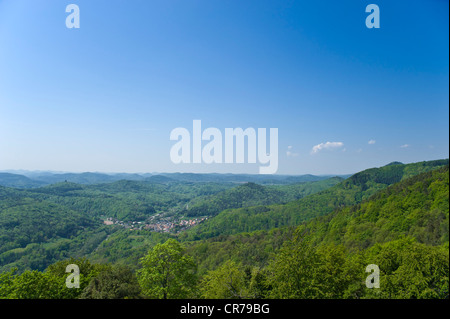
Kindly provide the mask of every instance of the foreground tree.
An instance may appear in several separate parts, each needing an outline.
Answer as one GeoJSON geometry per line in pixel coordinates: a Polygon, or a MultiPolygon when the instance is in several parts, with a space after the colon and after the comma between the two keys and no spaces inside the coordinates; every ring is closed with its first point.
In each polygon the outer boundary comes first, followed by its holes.
{"type": "Polygon", "coordinates": [[[140,287],[134,273],[128,268],[124,266],[113,266],[108,269],[104,270],[90,281],[86,288],[83,291],[80,297],[82,299],[135,299],[140,298],[140,287]]]}
{"type": "Polygon", "coordinates": [[[240,299],[245,297],[246,293],[245,280],[244,281],[245,275],[241,268],[233,261],[226,261],[222,266],[212,271],[205,275],[200,285],[201,297],[209,299],[240,299]]]}
{"type": "Polygon", "coordinates": [[[267,289],[265,282],[266,279],[264,271],[258,267],[243,266],[234,262],[235,261],[228,260],[221,266],[214,270],[209,271],[202,279],[200,286],[201,297],[208,299],[259,299],[265,296],[267,289]]]}
{"type": "Polygon", "coordinates": [[[367,298],[421,299],[448,299],[449,293],[449,255],[448,244],[443,246],[429,246],[422,244],[416,242],[414,238],[404,238],[399,240],[393,241],[383,244],[377,244],[365,253],[365,259],[369,262],[378,263],[380,270],[380,287],[379,291],[369,290],[366,294],[367,298]]]}
{"type": "Polygon", "coordinates": [[[35,270],[28,270],[21,273],[17,273],[17,269],[12,269],[11,271],[0,274],[0,298],[15,299],[73,299],[78,298],[91,279],[95,277],[101,270],[110,267],[106,265],[92,264],[84,258],[79,259],[71,259],[60,261],[51,265],[43,272],[35,270]],[[79,279],[80,277],[80,288],[68,288],[66,284],[66,280],[70,274],[66,270],[66,266],[70,264],[74,264],[78,266],[80,270],[79,279]]]}
{"type": "Polygon", "coordinates": [[[34,270],[32,271],[28,270],[19,275],[12,275],[12,272],[8,273],[9,278],[3,277],[4,285],[0,285],[0,297],[10,299],[43,299],[62,298],[61,287],[59,278],[51,274],[41,272],[34,270]]]}
{"type": "Polygon", "coordinates": [[[193,297],[196,284],[196,273],[195,275],[196,266],[191,256],[184,255],[184,246],[174,239],[170,239],[162,244],[158,244],[141,259],[142,268],[138,272],[138,280],[142,290],[143,294],[151,298],[158,299],[172,299],[193,297]]]}
{"type": "Polygon", "coordinates": [[[45,273],[53,277],[57,278],[59,284],[58,285],[59,289],[57,294],[53,293],[53,298],[64,299],[74,299],[79,298],[84,289],[86,288],[92,279],[102,272],[110,268],[110,265],[104,264],[96,264],[92,263],[86,258],[72,258],[60,261],[51,265],[46,269],[45,273]],[[79,278],[80,288],[68,288],[66,285],[66,280],[69,275],[66,271],[66,267],[71,264],[75,265],[80,269],[79,278]]]}
{"type": "Polygon", "coordinates": [[[305,237],[297,233],[292,241],[287,241],[270,263],[268,267],[269,274],[268,279],[268,284],[272,289],[269,297],[274,298],[286,299],[324,298],[319,282],[321,261],[319,255],[305,237]]]}

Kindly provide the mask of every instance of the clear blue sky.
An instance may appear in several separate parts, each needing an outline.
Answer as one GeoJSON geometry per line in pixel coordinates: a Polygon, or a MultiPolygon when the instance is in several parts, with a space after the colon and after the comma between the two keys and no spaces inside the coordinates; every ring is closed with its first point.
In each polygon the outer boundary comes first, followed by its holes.
{"type": "Polygon", "coordinates": [[[449,3],[445,0],[402,1],[368,0],[337,1],[195,0],[108,0],[0,0],[0,169],[121,172],[212,172],[257,173],[259,165],[235,164],[172,164],[168,153],[174,142],[169,140],[170,131],[178,126],[192,130],[192,121],[200,118],[204,127],[279,128],[279,174],[331,174],[352,173],[366,168],[384,165],[392,161],[412,162],[449,157],[449,3]],[[367,29],[365,6],[373,2],[380,7],[381,29],[367,29]],[[65,8],[72,2],[80,7],[80,29],[67,29],[65,8]]]}

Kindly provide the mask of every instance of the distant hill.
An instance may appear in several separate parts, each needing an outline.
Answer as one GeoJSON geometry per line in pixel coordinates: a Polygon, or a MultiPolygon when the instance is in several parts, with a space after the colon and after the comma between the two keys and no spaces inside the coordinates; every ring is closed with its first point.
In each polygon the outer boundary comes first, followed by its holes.
{"type": "Polygon", "coordinates": [[[145,178],[146,183],[147,182],[156,183],[165,183],[174,182],[175,180],[169,177],[162,175],[155,175],[145,178]]]}
{"type": "Polygon", "coordinates": [[[1,186],[17,188],[28,188],[39,187],[45,185],[46,183],[41,181],[33,180],[25,176],[17,174],[7,173],[0,173],[0,184],[1,186]]]}
{"type": "Polygon", "coordinates": [[[285,203],[299,199],[305,196],[328,188],[335,185],[343,180],[341,177],[333,177],[325,180],[288,185],[273,185],[265,186],[249,182],[202,199],[198,202],[191,203],[184,213],[188,216],[214,216],[227,209],[239,208],[260,205],[280,204],[285,203]]]}
{"type": "MultiPolygon", "coordinates": [[[[0,185],[9,187],[22,188],[31,188],[64,182],[68,182],[87,185],[116,182],[120,180],[143,181],[154,183],[166,184],[171,182],[176,183],[182,182],[189,183],[233,183],[237,184],[250,183],[254,183],[266,185],[285,185],[324,180],[334,176],[317,176],[308,174],[304,175],[270,175],[248,174],[223,174],[213,173],[207,174],[185,173],[139,174],[117,173],[111,174],[90,172],[78,173],[65,173],[14,171],[13,173],[9,172],[0,173],[0,185]]],[[[348,177],[348,174],[341,177],[348,177]]]]}
{"type": "Polygon", "coordinates": [[[53,184],[68,181],[66,182],[70,182],[80,184],[90,184],[107,183],[112,182],[123,179],[135,179],[135,177],[132,177],[133,175],[122,174],[118,175],[112,175],[100,173],[95,173],[87,172],[85,173],[75,173],[53,174],[49,175],[49,174],[34,177],[35,180],[49,184],[53,184]]]}
{"type": "Polygon", "coordinates": [[[308,174],[304,175],[272,175],[250,174],[222,174],[212,173],[206,174],[184,173],[160,173],[162,174],[155,175],[150,178],[151,179],[163,176],[172,180],[187,182],[218,182],[241,183],[271,184],[291,184],[324,180],[334,176],[329,175],[325,176],[317,176],[308,174]]]}
{"type": "Polygon", "coordinates": [[[127,180],[140,181],[146,178],[137,174],[124,174],[126,173],[114,174],[92,173],[91,172],[81,173],[48,173],[50,172],[40,173],[28,173],[29,177],[21,174],[7,173],[0,173],[0,185],[8,187],[21,188],[32,188],[64,182],[69,182],[88,185],[90,184],[109,183],[121,180],[127,180]]]}
{"type": "Polygon", "coordinates": [[[401,162],[396,161],[392,162],[384,166],[398,165],[403,165],[403,163],[401,162]]]}

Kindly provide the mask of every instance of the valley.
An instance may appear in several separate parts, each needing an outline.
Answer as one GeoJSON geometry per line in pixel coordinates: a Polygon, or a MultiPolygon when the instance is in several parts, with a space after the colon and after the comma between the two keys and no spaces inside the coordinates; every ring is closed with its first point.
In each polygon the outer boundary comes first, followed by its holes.
{"type": "MultiPolygon", "coordinates": [[[[224,298],[384,298],[404,296],[423,298],[440,298],[448,292],[448,240],[449,236],[448,173],[448,159],[408,164],[394,163],[382,167],[368,169],[349,176],[310,176],[274,177],[264,180],[260,176],[192,175],[154,176],[131,180],[123,179],[98,183],[77,183],[66,181],[30,187],[0,187],[0,297],[5,298],[20,293],[19,282],[26,276],[50,276],[52,270],[69,261],[83,263],[96,270],[90,276],[94,278],[120,268],[129,273],[138,297],[161,298],[152,289],[143,284],[144,259],[161,250],[176,251],[189,261],[189,272],[194,278],[165,297],[224,298]],[[362,287],[365,266],[368,262],[381,265],[385,288],[375,293],[362,287]],[[416,270],[404,271],[412,257],[423,261],[416,270]],[[411,273],[421,284],[399,285],[400,280],[410,280],[411,273]],[[225,278],[229,278],[239,285],[231,291],[225,278]],[[397,266],[391,268],[393,257],[397,266]]],[[[54,293],[65,298],[77,298],[82,296],[59,291],[54,293]]],[[[19,181],[22,186],[24,179],[7,175],[8,184],[19,181]]],[[[86,299],[90,286],[87,280],[82,291],[86,299]]],[[[51,280],[63,280],[64,274],[60,273],[51,280]]]]}

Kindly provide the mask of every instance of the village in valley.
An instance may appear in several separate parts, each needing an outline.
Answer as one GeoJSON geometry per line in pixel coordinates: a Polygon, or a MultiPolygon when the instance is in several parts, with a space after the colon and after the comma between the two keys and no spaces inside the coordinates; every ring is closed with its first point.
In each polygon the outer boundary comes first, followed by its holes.
{"type": "Polygon", "coordinates": [[[118,225],[131,230],[146,230],[158,232],[171,233],[177,233],[185,230],[190,228],[207,219],[207,217],[194,218],[190,219],[178,219],[171,217],[161,217],[159,213],[155,215],[150,217],[147,222],[139,221],[122,221],[117,219],[113,217],[108,217],[103,220],[104,225],[118,225]]]}

